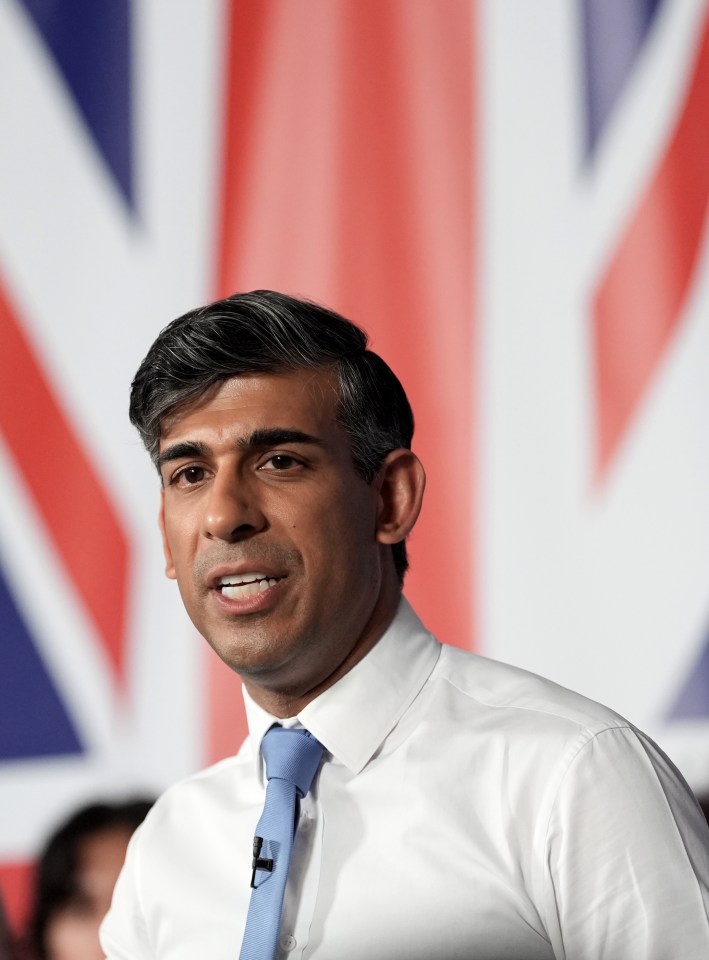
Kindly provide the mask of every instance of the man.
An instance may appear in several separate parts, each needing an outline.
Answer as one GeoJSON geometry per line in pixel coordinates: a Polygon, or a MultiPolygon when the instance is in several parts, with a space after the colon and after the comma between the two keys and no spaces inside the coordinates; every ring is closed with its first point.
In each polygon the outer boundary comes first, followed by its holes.
{"type": "Polygon", "coordinates": [[[677,771],[645,736],[605,708],[523,671],[438,644],[400,594],[406,567],[405,540],[417,520],[424,488],[424,471],[410,448],[414,422],[402,387],[356,327],[323,308],[267,291],[233,296],[178,319],[160,334],[134,379],[130,414],[161,474],[161,525],[168,575],[175,580],[195,626],[242,680],[250,734],[240,753],[168,790],[134,837],[103,932],[103,947],[110,960],[223,960],[237,956],[244,934],[253,878],[274,868],[252,845],[264,802],[265,774],[261,749],[275,724],[307,730],[325,748],[321,767],[300,805],[278,935],[277,955],[330,960],[476,959],[487,960],[695,960],[709,956],[709,854],[702,816],[677,771]]]}

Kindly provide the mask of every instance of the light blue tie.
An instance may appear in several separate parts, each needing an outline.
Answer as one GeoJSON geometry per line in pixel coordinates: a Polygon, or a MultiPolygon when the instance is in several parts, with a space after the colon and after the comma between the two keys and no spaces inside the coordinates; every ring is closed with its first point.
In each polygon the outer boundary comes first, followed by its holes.
{"type": "Polygon", "coordinates": [[[263,738],[261,749],[266,766],[267,786],[264,808],[256,828],[253,852],[252,891],[239,960],[273,960],[276,950],[285,890],[294,836],[297,825],[298,803],[309,791],[322,757],[323,747],[307,730],[272,726],[263,738]]]}

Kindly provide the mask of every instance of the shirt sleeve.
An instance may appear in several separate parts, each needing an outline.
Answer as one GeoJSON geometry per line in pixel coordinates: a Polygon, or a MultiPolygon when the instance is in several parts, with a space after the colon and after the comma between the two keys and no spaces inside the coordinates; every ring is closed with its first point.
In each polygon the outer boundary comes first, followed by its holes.
{"type": "Polygon", "coordinates": [[[115,887],[110,909],[100,928],[100,941],[106,960],[154,960],[155,954],[149,939],[140,900],[139,875],[138,867],[142,826],[137,829],[129,844],[125,862],[115,887]]]}
{"type": "Polygon", "coordinates": [[[610,728],[585,739],[570,755],[557,787],[546,833],[545,859],[547,928],[557,958],[568,960],[705,960],[709,955],[709,828],[689,788],[665,755],[648,738],[629,727],[610,728]]]}

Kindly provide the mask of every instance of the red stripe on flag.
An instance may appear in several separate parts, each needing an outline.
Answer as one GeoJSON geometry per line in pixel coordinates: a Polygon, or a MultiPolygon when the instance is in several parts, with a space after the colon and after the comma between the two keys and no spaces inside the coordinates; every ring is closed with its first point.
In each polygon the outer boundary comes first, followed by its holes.
{"type": "MultiPolygon", "coordinates": [[[[409,393],[418,422],[414,446],[426,466],[429,480],[423,514],[410,542],[412,565],[405,590],[430,628],[445,640],[463,646],[472,645],[473,595],[472,513],[475,491],[473,452],[475,432],[473,224],[474,220],[474,87],[473,4],[468,0],[448,0],[442,17],[438,0],[394,0],[374,5],[355,0],[312,0],[307,4],[232,2],[230,8],[225,147],[217,287],[219,295],[264,286],[311,297],[346,314],[371,332],[374,349],[389,361],[409,393]]],[[[229,729],[233,749],[237,713],[211,716],[214,737],[229,729]]],[[[213,666],[213,691],[222,686],[222,667],[213,666]]]]}
{"type": "Polygon", "coordinates": [[[34,862],[7,862],[0,863],[0,889],[9,925],[16,936],[24,934],[29,916],[31,905],[32,884],[34,877],[34,862]]]}
{"type": "Polygon", "coordinates": [[[109,661],[118,678],[122,674],[126,617],[128,568],[127,539],[102,486],[50,387],[0,283],[0,428],[64,565],[97,630],[109,661]]]}
{"type": "Polygon", "coordinates": [[[681,310],[693,273],[704,228],[709,194],[709,18],[705,23],[684,106],[660,167],[632,218],[593,300],[596,371],[597,419],[596,473],[601,478],[614,456],[633,415],[681,317],[681,310]]]}

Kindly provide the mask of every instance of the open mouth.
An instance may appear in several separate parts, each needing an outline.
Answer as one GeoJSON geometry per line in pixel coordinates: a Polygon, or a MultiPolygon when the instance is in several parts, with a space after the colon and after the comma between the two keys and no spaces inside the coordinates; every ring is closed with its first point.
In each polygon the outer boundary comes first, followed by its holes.
{"type": "Polygon", "coordinates": [[[217,588],[226,599],[239,600],[250,598],[259,595],[277,584],[283,578],[275,578],[259,572],[251,572],[243,574],[222,576],[218,581],[217,588]]]}

